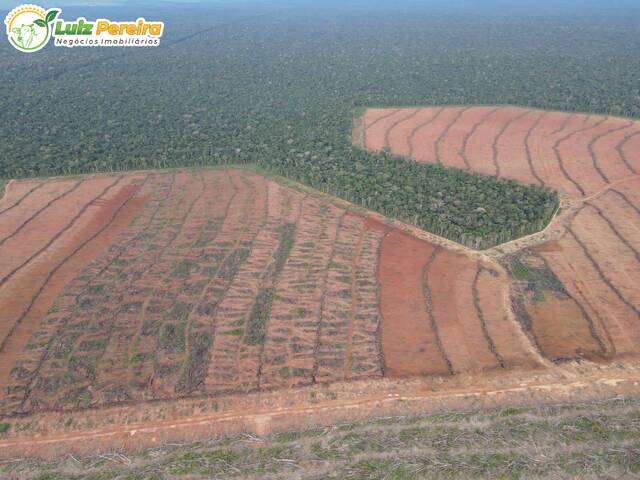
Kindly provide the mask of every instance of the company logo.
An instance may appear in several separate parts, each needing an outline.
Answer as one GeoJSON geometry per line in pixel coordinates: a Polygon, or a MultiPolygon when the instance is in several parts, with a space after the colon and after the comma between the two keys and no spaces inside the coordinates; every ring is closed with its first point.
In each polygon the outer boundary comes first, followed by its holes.
{"type": "Polygon", "coordinates": [[[18,50],[26,53],[35,52],[42,49],[50,40],[52,33],[51,23],[60,13],[60,9],[51,9],[47,11],[40,7],[35,5],[23,5],[16,8],[9,13],[5,20],[9,42],[18,50]]]}
{"type": "Polygon", "coordinates": [[[6,32],[10,43],[18,50],[25,53],[32,53],[40,50],[46,46],[53,37],[55,46],[73,47],[78,46],[100,46],[104,47],[117,46],[158,46],[164,31],[164,22],[149,22],[142,18],[129,22],[113,22],[107,19],[97,19],[89,22],[84,16],[68,22],[61,18],[62,9],[54,8],[47,10],[36,5],[26,4],[13,9],[5,18],[6,32]]]}

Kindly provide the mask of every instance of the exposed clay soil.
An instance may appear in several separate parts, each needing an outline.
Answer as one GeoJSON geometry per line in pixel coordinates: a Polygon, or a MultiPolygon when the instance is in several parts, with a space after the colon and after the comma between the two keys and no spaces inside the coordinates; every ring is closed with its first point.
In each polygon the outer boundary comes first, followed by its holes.
{"type": "MultiPolygon", "coordinates": [[[[548,268],[564,287],[563,291],[549,291],[540,286],[536,297],[532,292],[519,294],[526,303],[517,314],[532,342],[544,356],[555,361],[580,358],[599,359],[640,354],[640,294],[636,287],[640,278],[640,122],[610,117],[499,107],[444,107],[392,109],[372,109],[363,116],[365,147],[374,150],[386,149],[392,153],[409,156],[418,161],[442,164],[530,184],[544,185],[559,190],[562,196],[562,210],[545,232],[492,249],[485,255],[500,260],[530,246],[547,262],[548,268]]],[[[443,328],[445,344],[447,328],[452,328],[455,348],[451,365],[463,365],[465,371],[471,363],[477,368],[490,368],[491,363],[473,326],[460,324],[461,320],[473,318],[463,291],[457,295],[452,285],[452,274],[460,278],[459,285],[470,285],[470,274],[463,280],[468,261],[449,260],[447,267],[438,276],[435,298],[448,298],[448,302],[436,315],[447,319],[443,328]],[[455,340],[455,333],[461,331],[468,335],[455,340]]],[[[509,288],[506,276],[491,279],[485,274],[475,290],[482,291],[487,281],[493,281],[496,288],[509,288]]],[[[490,316],[492,322],[503,315],[498,311],[490,316]]],[[[502,306],[511,314],[511,305],[502,306]]],[[[517,288],[527,288],[526,281],[517,288]]]]}
{"type": "Polygon", "coordinates": [[[419,161],[444,164],[532,184],[544,184],[567,193],[586,196],[596,193],[615,181],[639,174],[640,123],[617,118],[531,110],[517,107],[431,107],[420,109],[370,109],[364,114],[362,123],[365,127],[365,147],[374,150],[388,149],[391,153],[409,156],[419,161]]]}
{"type": "MultiPolygon", "coordinates": [[[[67,283],[76,276],[93,257],[102,251],[112,238],[126,226],[141,204],[140,199],[133,198],[139,188],[140,176],[131,176],[125,180],[118,178],[87,180],[87,189],[83,191],[77,190],[76,208],[67,205],[65,210],[49,207],[46,214],[39,215],[30,221],[38,223],[38,230],[30,227],[21,229],[11,240],[19,241],[20,246],[31,246],[32,250],[13,248],[10,242],[5,242],[0,249],[3,260],[1,297],[2,311],[0,354],[0,385],[8,394],[11,386],[10,373],[14,365],[19,362],[30,338],[53,302],[67,283]]],[[[10,213],[30,205],[30,201],[24,201],[10,213]]],[[[46,189],[42,188],[30,194],[37,195],[46,189]]],[[[47,199],[39,199],[43,204],[47,199]]]]}
{"type": "MultiPolygon", "coordinates": [[[[581,374],[571,366],[556,367],[552,362],[618,359],[638,355],[638,307],[640,228],[640,128],[635,123],[613,118],[536,111],[512,107],[370,109],[354,127],[354,143],[483,173],[561,190],[564,209],[545,232],[484,252],[473,252],[406,226],[353,210],[349,205],[242,170],[211,170],[12,182],[0,202],[0,387],[0,414],[12,424],[29,423],[29,436],[12,427],[0,448],[0,456],[78,452],[89,439],[105,448],[132,447],[247,429],[258,432],[405,409],[551,400],[585,395],[581,374]],[[511,255],[515,255],[529,247],[533,267],[552,283],[545,290],[509,276],[511,255]]],[[[606,367],[593,366],[593,395],[630,392],[637,383],[634,369],[617,381],[606,367]]]]}
{"type": "Polygon", "coordinates": [[[384,319],[381,330],[381,340],[385,361],[385,372],[390,376],[405,376],[427,374],[448,374],[449,370],[437,331],[430,314],[424,290],[424,267],[432,256],[437,247],[395,230],[385,235],[380,260],[381,312],[384,319]]]}
{"type": "Polygon", "coordinates": [[[49,180],[37,189],[14,182],[3,204],[17,205],[4,213],[10,221],[3,226],[7,242],[1,244],[3,283],[0,287],[2,312],[0,356],[1,413],[6,416],[31,414],[41,411],[70,410],[190,396],[217,395],[295,387],[347,380],[382,378],[385,355],[378,338],[381,327],[379,271],[383,237],[392,228],[315,196],[303,193],[244,170],[207,170],[199,172],[184,172],[86,177],[75,180],[49,180]]]}
{"type": "Polygon", "coordinates": [[[592,357],[599,349],[599,345],[592,335],[579,307],[572,299],[556,298],[553,293],[546,291],[542,302],[532,302],[526,306],[527,312],[532,321],[533,327],[533,333],[543,353],[549,358],[556,360],[560,360],[566,357],[574,358],[579,357],[592,357]]]}

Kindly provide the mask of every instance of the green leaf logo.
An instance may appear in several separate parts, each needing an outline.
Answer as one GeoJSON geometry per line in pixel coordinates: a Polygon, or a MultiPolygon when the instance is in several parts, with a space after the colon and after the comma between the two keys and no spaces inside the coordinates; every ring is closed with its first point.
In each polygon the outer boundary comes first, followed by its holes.
{"type": "Polygon", "coordinates": [[[46,15],[45,21],[47,24],[52,22],[57,16],[59,12],[59,10],[50,10],[46,15]]]}
{"type": "Polygon", "coordinates": [[[13,9],[5,18],[6,31],[10,44],[21,52],[28,53],[36,52],[44,48],[52,37],[53,29],[52,23],[61,13],[61,9],[57,8],[46,10],[38,5],[28,4],[23,4],[13,9]]]}

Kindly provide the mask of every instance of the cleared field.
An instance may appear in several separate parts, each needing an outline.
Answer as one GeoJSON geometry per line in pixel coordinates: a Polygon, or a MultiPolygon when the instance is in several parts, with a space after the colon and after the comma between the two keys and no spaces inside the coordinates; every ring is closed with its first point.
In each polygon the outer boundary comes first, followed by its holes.
{"type": "MultiPolygon", "coordinates": [[[[360,139],[365,148],[407,156],[421,162],[436,163],[530,184],[549,186],[565,194],[570,214],[563,219],[562,235],[553,241],[535,244],[513,255],[502,256],[498,247],[492,253],[503,261],[511,273],[512,293],[514,311],[532,342],[544,356],[555,361],[584,357],[594,359],[638,354],[640,335],[640,297],[637,287],[640,275],[640,122],[610,117],[539,111],[513,107],[446,107],[367,110],[362,118],[360,139]]],[[[464,312],[459,305],[454,310],[449,303],[449,311],[464,312]]],[[[506,277],[499,282],[505,289],[506,277]]],[[[452,265],[457,273],[461,267],[452,265]]]]}
{"type": "Polygon", "coordinates": [[[395,229],[386,235],[380,258],[381,313],[383,318],[381,334],[382,349],[388,374],[401,376],[429,374],[433,375],[480,371],[518,366],[537,367],[542,363],[514,321],[509,318],[507,280],[490,265],[418,239],[395,229]]]}
{"type": "Polygon", "coordinates": [[[203,171],[102,176],[12,183],[0,204],[0,310],[3,316],[0,325],[0,414],[9,415],[93,407],[150,400],[280,389],[330,382],[481,371],[540,366],[543,362],[509,312],[507,283],[498,266],[449,251],[328,201],[323,197],[290,188],[246,170],[207,170],[203,171]]]}
{"type": "Polygon", "coordinates": [[[583,197],[596,194],[612,184],[638,175],[640,168],[639,142],[640,123],[618,118],[531,110],[515,107],[435,107],[419,109],[368,109],[363,117],[363,142],[365,148],[375,150],[386,149],[394,154],[408,156],[422,162],[441,164],[531,184],[550,186],[562,192],[583,197]]]}

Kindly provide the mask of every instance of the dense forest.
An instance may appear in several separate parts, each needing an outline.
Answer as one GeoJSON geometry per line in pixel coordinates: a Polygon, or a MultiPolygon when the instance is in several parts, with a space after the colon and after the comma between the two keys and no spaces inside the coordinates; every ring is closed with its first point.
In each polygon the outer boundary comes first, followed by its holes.
{"type": "Polygon", "coordinates": [[[367,153],[351,145],[350,132],[354,109],[364,106],[408,106],[454,104],[513,104],[558,110],[581,111],[640,117],[638,6],[622,1],[605,11],[569,1],[556,8],[548,0],[526,8],[515,2],[491,0],[461,9],[462,2],[363,2],[345,4],[223,2],[211,5],[81,8],[64,8],[64,16],[162,19],[168,24],[162,45],[158,49],[50,48],[33,55],[19,55],[5,42],[0,42],[0,106],[2,110],[0,178],[199,165],[251,163],[478,249],[540,229],[549,219],[558,204],[555,192],[459,171],[415,163],[381,153],[367,153]]]}

